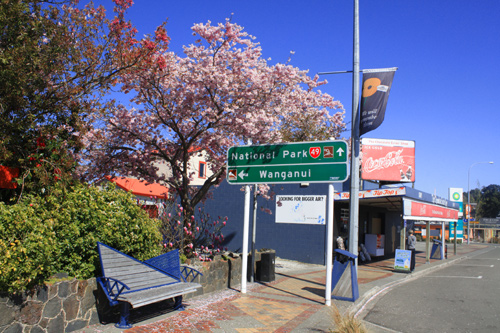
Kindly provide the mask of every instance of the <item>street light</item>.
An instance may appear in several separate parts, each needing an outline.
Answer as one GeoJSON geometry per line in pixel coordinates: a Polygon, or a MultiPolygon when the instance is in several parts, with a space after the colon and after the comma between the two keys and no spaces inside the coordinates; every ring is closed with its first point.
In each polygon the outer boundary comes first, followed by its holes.
{"type": "Polygon", "coordinates": [[[481,164],[494,164],[493,160],[489,162],[478,162],[474,163],[469,167],[468,174],[468,204],[466,210],[466,215],[467,213],[467,209],[469,209],[469,215],[467,221],[467,231],[468,235],[467,236],[467,243],[469,246],[470,242],[470,220],[471,216],[470,214],[472,210],[470,206],[470,173],[471,169],[474,165],[481,164]]]}

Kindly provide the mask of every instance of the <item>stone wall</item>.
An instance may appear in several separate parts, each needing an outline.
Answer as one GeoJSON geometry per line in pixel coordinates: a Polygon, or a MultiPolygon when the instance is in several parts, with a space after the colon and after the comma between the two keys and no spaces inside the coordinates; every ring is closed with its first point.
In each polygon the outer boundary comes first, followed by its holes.
{"type": "Polygon", "coordinates": [[[63,281],[39,288],[32,293],[25,293],[20,295],[0,294],[0,332],[5,333],[24,332],[31,333],[46,332],[50,333],[71,332],[99,322],[96,305],[96,279],[80,281],[73,279],[68,281],[63,281]]]}
{"type": "Polygon", "coordinates": [[[241,284],[241,267],[242,261],[240,257],[236,259],[225,260],[217,259],[215,261],[207,262],[202,262],[198,261],[190,266],[200,271],[204,275],[199,277],[194,281],[201,284],[202,288],[195,293],[188,294],[184,298],[189,298],[229,288],[234,288],[241,284]]]}
{"type": "MultiPolygon", "coordinates": [[[[96,278],[80,281],[75,279],[59,282],[39,288],[31,294],[13,295],[0,292],[0,333],[53,333],[70,332],[81,329],[87,326],[102,323],[116,322],[118,313],[118,307],[110,308],[104,294],[97,287],[96,278]]],[[[237,287],[241,282],[241,258],[223,260],[219,258],[211,262],[195,262],[192,266],[204,274],[196,279],[203,287],[195,293],[186,295],[185,299],[223,289],[237,287]]],[[[153,313],[163,307],[163,305],[153,307],[153,313]]]]}

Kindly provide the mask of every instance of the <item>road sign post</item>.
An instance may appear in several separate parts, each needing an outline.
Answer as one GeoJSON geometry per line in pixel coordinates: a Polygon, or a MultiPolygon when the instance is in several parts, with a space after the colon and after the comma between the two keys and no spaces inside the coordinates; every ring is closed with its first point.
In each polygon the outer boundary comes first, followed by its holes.
{"type": "Polygon", "coordinates": [[[315,183],[344,182],[347,178],[347,143],[343,141],[323,141],[319,142],[308,142],[267,145],[231,147],[228,151],[227,180],[229,184],[254,184],[293,183],[315,183]]]}

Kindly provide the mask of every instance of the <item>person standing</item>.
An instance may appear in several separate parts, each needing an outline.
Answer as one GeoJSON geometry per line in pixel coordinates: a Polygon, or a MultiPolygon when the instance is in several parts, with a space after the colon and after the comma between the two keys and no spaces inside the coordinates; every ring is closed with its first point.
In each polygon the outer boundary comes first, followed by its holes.
{"type": "Polygon", "coordinates": [[[411,257],[410,270],[412,273],[415,268],[415,254],[416,240],[416,236],[414,235],[413,230],[409,230],[409,234],[407,242],[408,246],[408,250],[412,251],[411,252],[411,257]]]}

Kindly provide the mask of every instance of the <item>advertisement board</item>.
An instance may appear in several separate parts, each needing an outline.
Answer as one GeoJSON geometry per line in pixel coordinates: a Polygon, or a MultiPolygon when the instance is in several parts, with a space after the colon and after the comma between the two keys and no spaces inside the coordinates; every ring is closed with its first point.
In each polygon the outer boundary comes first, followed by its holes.
{"type": "Polygon", "coordinates": [[[404,214],[406,219],[413,220],[422,220],[437,221],[441,220],[446,221],[458,220],[458,210],[441,206],[434,205],[421,202],[417,202],[412,200],[404,200],[404,214]]]}
{"type": "Polygon", "coordinates": [[[408,272],[410,271],[411,257],[411,251],[407,250],[396,249],[394,268],[394,269],[398,271],[408,272]]]}
{"type": "Polygon", "coordinates": [[[326,225],[326,207],[327,195],[278,195],[276,198],[276,223],[294,223],[303,224],[326,225]]]}
{"type": "Polygon", "coordinates": [[[415,142],[403,140],[378,139],[362,138],[361,143],[362,156],[361,163],[361,178],[364,180],[371,180],[397,182],[415,182],[415,142]]]}

